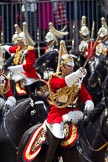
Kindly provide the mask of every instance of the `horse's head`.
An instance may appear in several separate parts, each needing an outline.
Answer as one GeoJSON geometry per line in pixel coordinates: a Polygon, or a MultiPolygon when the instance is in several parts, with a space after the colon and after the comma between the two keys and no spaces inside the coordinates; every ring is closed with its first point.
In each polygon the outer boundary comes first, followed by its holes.
{"type": "Polygon", "coordinates": [[[100,60],[96,65],[93,70],[92,72],[91,70],[91,74],[89,78],[89,83],[91,87],[96,87],[98,84],[98,86],[102,86],[102,84],[107,74],[107,67],[106,60],[104,59],[102,60],[100,60]]]}
{"type": "Polygon", "coordinates": [[[29,107],[25,109],[24,117],[25,121],[31,125],[31,126],[35,124],[44,122],[45,118],[46,119],[48,111],[48,106],[49,106],[45,98],[41,96],[37,95],[32,98],[31,99],[29,105],[29,107]]]}

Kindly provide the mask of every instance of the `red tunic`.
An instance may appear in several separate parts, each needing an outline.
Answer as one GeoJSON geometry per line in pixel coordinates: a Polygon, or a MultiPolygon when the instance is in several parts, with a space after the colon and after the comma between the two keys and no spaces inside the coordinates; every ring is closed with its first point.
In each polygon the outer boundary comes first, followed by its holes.
{"type": "MultiPolygon", "coordinates": [[[[36,71],[36,68],[34,66],[36,58],[36,55],[34,49],[29,48],[29,45],[27,49],[25,49],[26,51],[26,55],[25,59],[22,64],[23,66],[23,68],[25,72],[24,73],[28,78],[32,78],[39,79],[39,77],[36,71]]],[[[21,49],[17,46],[12,46],[14,47],[10,47],[9,50],[10,53],[16,53],[16,50],[20,50],[21,49]]]]}
{"type": "Polygon", "coordinates": [[[88,43],[88,48],[85,56],[86,58],[89,57],[91,58],[94,57],[96,51],[96,47],[99,43],[100,42],[96,42],[92,41],[88,43]],[[92,56],[89,56],[90,55],[92,56]]]}
{"type": "MultiPolygon", "coordinates": [[[[67,108],[69,107],[63,108],[58,108],[54,105],[52,105],[48,114],[47,121],[49,124],[59,123],[63,121],[62,116],[62,115],[66,114],[71,111],[74,110],[78,110],[78,108],[67,108]]],[[[57,89],[62,88],[66,86],[66,83],[64,78],[53,77],[50,81],[50,84],[52,88],[53,93],[54,91],[55,93],[57,89]]],[[[82,86],[78,94],[78,95],[82,101],[84,104],[86,100],[92,100],[92,97],[91,96],[85,87],[83,83],[82,86]]]]}

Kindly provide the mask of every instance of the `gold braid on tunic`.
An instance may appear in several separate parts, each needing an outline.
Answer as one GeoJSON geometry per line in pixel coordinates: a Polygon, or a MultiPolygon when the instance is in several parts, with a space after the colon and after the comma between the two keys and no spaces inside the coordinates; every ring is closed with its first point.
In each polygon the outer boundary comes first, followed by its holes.
{"type": "Polygon", "coordinates": [[[53,104],[54,105],[59,108],[64,108],[68,106],[69,104],[74,103],[75,98],[78,93],[80,88],[81,88],[81,83],[80,85],[76,83],[73,85],[72,86],[72,87],[65,86],[64,88],[58,89],[60,90],[55,93],[52,91],[50,84],[50,80],[51,80],[53,76],[55,76],[59,77],[59,74],[55,73],[56,74],[53,74],[50,78],[48,82],[49,90],[50,98],[53,104]],[[66,103],[64,103],[61,105],[57,105],[57,100],[58,98],[63,96],[64,95],[68,97],[66,103]]]}
{"type": "Polygon", "coordinates": [[[26,46],[22,49],[21,50],[19,46],[16,50],[16,53],[14,57],[13,62],[15,65],[22,64],[25,58],[25,55],[22,53],[28,48],[26,46]]]}

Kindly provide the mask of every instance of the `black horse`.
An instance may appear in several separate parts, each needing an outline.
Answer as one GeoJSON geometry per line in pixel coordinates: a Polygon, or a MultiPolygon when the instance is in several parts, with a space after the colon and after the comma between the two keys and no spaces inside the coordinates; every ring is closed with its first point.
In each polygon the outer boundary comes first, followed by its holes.
{"type": "Polygon", "coordinates": [[[88,83],[88,89],[91,94],[93,98],[93,100],[95,104],[95,105],[99,103],[102,97],[103,86],[102,86],[105,79],[107,75],[108,65],[107,66],[108,58],[107,56],[101,56],[99,60],[95,67],[92,69],[91,74],[89,78],[89,83],[88,81],[89,85],[88,83]]]}
{"type": "Polygon", "coordinates": [[[44,98],[38,95],[31,98],[29,97],[25,99],[20,100],[15,107],[11,110],[5,109],[3,120],[0,126],[0,161],[5,162],[16,162],[16,156],[18,149],[18,145],[21,138],[24,132],[29,128],[35,124],[42,122],[46,119],[47,115],[47,101],[43,99],[44,98]]]}
{"type": "MultiPolygon", "coordinates": [[[[108,144],[108,77],[106,77],[104,84],[103,96],[101,101],[89,115],[88,118],[84,119],[84,118],[80,121],[79,126],[79,137],[72,147],[64,148],[63,149],[60,144],[60,147],[58,149],[55,158],[56,160],[56,162],[58,157],[62,156],[63,160],[63,162],[72,162],[70,161],[77,162],[95,162],[99,161],[100,162],[104,162],[105,154],[108,144]]],[[[37,142],[37,138],[35,139],[33,143],[34,143],[28,153],[29,154],[25,154],[26,151],[29,146],[31,140],[36,129],[37,131],[39,127],[43,124],[39,124],[32,127],[25,132],[19,144],[19,148],[17,158],[17,162],[22,162],[24,161],[29,162],[30,159],[26,159],[27,157],[25,158],[26,155],[33,155],[31,154],[35,152],[34,149],[38,150],[38,146],[36,144],[40,143],[39,142],[39,138],[37,142]]],[[[46,139],[43,139],[44,143],[43,141],[42,147],[39,153],[33,161],[34,162],[44,162],[47,152],[48,144],[49,144],[47,135],[46,134],[46,139]]],[[[42,134],[40,135],[42,138],[42,134]]],[[[42,133],[44,134],[45,133],[41,132],[42,133]]],[[[29,158],[31,157],[29,156],[28,156],[29,158]]]]}
{"type": "Polygon", "coordinates": [[[46,79],[47,81],[45,74],[48,73],[47,75],[49,75],[50,71],[56,72],[58,59],[58,52],[55,50],[51,51],[50,51],[42,55],[41,57],[37,58],[36,63],[35,61],[35,66],[37,70],[37,71],[41,76],[42,79],[46,79]]]}

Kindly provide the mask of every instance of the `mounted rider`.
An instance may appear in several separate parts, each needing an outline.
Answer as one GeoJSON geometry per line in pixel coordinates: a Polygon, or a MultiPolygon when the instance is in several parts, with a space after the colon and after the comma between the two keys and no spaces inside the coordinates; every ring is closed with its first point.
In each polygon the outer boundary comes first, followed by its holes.
{"type": "Polygon", "coordinates": [[[50,52],[48,51],[53,51],[54,50],[58,52],[57,46],[58,48],[58,42],[57,38],[62,39],[64,39],[62,38],[68,34],[68,32],[66,31],[64,31],[66,27],[65,27],[60,31],[56,30],[54,27],[52,22],[49,22],[49,30],[45,37],[45,41],[47,46],[45,48],[45,53],[50,52]]]}
{"type": "Polygon", "coordinates": [[[96,54],[97,56],[104,55],[108,55],[108,27],[106,21],[104,17],[102,17],[101,20],[101,25],[102,25],[98,32],[98,34],[99,40],[98,38],[99,42],[99,43],[96,48],[96,54]]]}
{"type": "Polygon", "coordinates": [[[9,66],[8,68],[11,72],[9,76],[8,77],[13,80],[15,81],[16,85],[16,90],[19,96],[24,95],[29,95],[30,93],[30,85],[36,81],[36,80],[40,78],[40,77],[37,72],[35,67],[34,66],[36,58],[36,56],[34,48],[35,43],[34,42],[31,38],[27,30],[27,25],[24,21],[23,26],[23,31],[18,33],[16,41],[17,44],[13,46],[6,45],[2,46],[3,49],[9,52],[9,53],[14,55],[13,60],[13,66],[9,66]]]}
{"type": "Polygon", "coordinates": [[[86,52],[88,48],[88,44],[90,41],[90,31],[88,27],[86,25],[86,16],[82,16],[81,23],[81,27],[79,32],[81,40],[79,44],[79,52],[85,55],[85,51],[86,52]]]}
{"type": "Polygon", "coordinates": [[[54,73],[50,78],[48,82],[50,98],[52,102],[52,103],[47,119],[44,124],[45,124],[47,129],[49,140],[49,146],[45,162],[52,162],[57,148],[60,142],[64,137],[64,132],[63,134],[64,127],[64,123],[67,122],[71,122],[76,125],[77,125],[78,121],[82,119],[83,115],[83,112],[78,108],[76,104],[77,100],[77,97],[79,97],[85,105],[84,109],[88,111],[89,112],[93,110],[94,108],[94,104],[91,96],[87,90],[83,82],[83,78],[85,77],[86,73],[86,69],[84,68],[79,68],[77,71],[73,72],[74,68],[74,60],[71,54],[68,54],[68,53],[65,46],[65,42],[61,40],[60,45],[60,49],[59,53],[58,62],[57,73],[54,73]]]}

